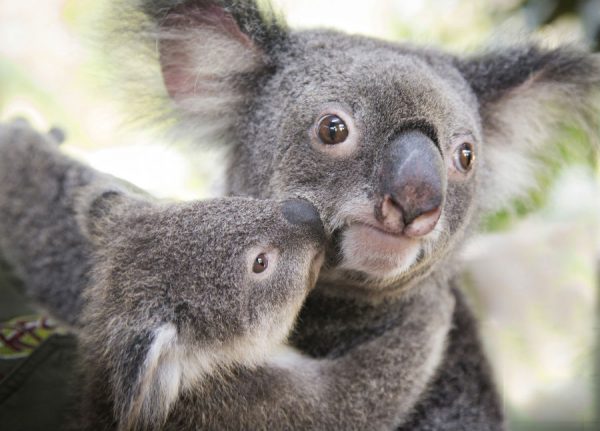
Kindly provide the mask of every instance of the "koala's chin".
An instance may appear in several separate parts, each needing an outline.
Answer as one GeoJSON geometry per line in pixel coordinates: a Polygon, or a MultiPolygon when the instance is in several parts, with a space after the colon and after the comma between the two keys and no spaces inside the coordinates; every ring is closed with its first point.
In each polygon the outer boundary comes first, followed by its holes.
{"type": "Polygon", "coordinates": [[[342,290],[345,296],[350,289],[360,296],[396,296],[407,290],[432,270],[431,257],[433,250],[446,248],[437,230],[421,238],[412,238],[408,236],[388,233],[370,225],[361,223],[354,223],[345,227],[339,234],[335,248],[337,254],[336,258],[322,269],[320,279],[328,290],[342,290]]]}
{"type": "Polygon", "coordinates": [[[353,224],[344,231],[341,242],[341,249],[343,257],[340,265],[340,269],[357,270],[365,273],[375,278],[384,279],[395,279],[404,274],[416,263],[422,249],[421,241],[404,235],[394,235],[365,224],[353,224]]]}

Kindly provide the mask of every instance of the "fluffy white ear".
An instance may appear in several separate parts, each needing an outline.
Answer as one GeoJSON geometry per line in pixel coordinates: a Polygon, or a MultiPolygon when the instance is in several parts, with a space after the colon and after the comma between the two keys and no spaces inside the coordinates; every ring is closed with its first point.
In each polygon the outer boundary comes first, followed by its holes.
{"type": "Polygon", "coordinates": [[[482,158],[483,206],[486,211],[499,210],[515,197],[522,197],[534,183],[533,156],[544,150],[543,144],[556,143],[556,134],[562,127],[575,125],[587,129],[591,140],[597,138],[600,115],[599,103],[600,83],[600,56],[572,48],[544,49],[533,45],[508,49],[468,59],[459,60],[457,64],[478,98],[483,125],[484,145],[482,158]]]}
{"type": "Polygon", "coordinates": [[[154,330],[138,334],[130,340],[122,353],[122,357],[118,358],[118,366],[114,373],[113,387],[115,403],[115,410],[120,430],[139,429],[157,429],[163,424],[167,417],[171,407],[178,397],[181,383],[182,370],[179,354],[177,331],[173,324],[164,324],[154,330]]]}
{"type": "MultiPolygon", "coordinates": [[[[150,42],[153,54],[159,54],[145,63],[144,68],[158,60],[166,92],[172,103],[164,103],[163,114],[168,117],[172,108],[177,115],[176,122],[185,126],[185,133],[213,140],[228,141],[235,128],[236,118],[251,102],[254,93],[264,76],[272,72],[274,66],[273,53],[281,47],[286,37],[286,31],[280,19],[276,19],[272,11],[259,8],[255,1],[217,0],[140,0],[127,20],[134,28],[130,29],[139,40],[140,35],[150,42]]],[[[135,92],[142,98],[152,91],[152,86],[135,92]]],[[[140,45],[139,52],[130,54],[138,57],[144,49],[140,45]]]]}

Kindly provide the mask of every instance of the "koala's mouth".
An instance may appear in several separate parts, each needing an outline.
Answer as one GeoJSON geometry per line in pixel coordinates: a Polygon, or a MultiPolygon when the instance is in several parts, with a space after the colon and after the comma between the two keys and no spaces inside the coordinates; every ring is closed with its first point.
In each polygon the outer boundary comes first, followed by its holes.
{"type": "Polygon", "coordinates": [[[364,221],[352,221],[337,232],[334,238],[335,259],[328,259],[329,267],[353,271],[359,271],[376,278],[383,278],[396,277],[407,272],[419,259],[422,254],[422,244],[421,240],[409,237],[401,232],[391,231],[364,221]]]}
{"type": "Polygon", "coordinates": [[[370,229],[373,231],[373,235],[378,236],[385,241],[394,241],[394,237],[396,240],[411,239],[407,236],[401,231],[396,230],[396,231],[389,230],[383,227],[380,227],[373,224],[362,222],[356,222],[352,225],[357,225],[362,228],[370,229]]]}
{"type": "Polygon", "coordinates": [[[392,232],[385,230],[370,224],[359,222],[348,225],[346,229],[345,234],[345,238],[351,237],[352,244],[352,251],[361,251],[357,247],[364,248],[365,252],[380,254],[381,253],[393,255],[396,254],[405,254],[407,250],[420,246],[420,241],[416,239],[408,237],[402,233],[392,232]]]}

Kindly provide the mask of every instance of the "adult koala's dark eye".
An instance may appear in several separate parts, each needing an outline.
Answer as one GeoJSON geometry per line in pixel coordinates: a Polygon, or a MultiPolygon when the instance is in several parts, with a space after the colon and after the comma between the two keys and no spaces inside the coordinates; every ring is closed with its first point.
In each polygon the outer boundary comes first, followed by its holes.
{"type": "Polygon", "coordinates": [[[267,269],[268,265],[268,259],[266,255],[267,254],[261,253],[256,257],[252,267],[253,272],[258,274],[263,272],[267,269]]]}
{"type": "Polygon", "coordinates": [[[472,144],[468,142],[465,142],[458,147],[456,151],[455,160],[455,165],[458,170],[463,173],[467,172],[471,169],[475,159],[474,149],[472,144]]]}
{"type": "Polygon", "coordinates": [[[347,126],[341,118],[333,114],[329,114],[321,118],[318,123],[318,135],[320,140],[327,145],[334,145],[345,141],[348,136],[348,130],[347,126]]]}

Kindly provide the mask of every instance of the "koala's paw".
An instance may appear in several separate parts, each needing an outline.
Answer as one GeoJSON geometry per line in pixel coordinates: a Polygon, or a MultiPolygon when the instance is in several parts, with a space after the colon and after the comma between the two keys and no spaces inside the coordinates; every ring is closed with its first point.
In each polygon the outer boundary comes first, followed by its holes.
{"type": "MultiPolygon", "coordinates": [[[[59,144],[64,142],[66,138],[66,132],[61,128],[57,126],[52,126],[46,134],[59,144]]],[[[26,118],[22,117],[17,117],[7,123],[8,127],[14,128],[25,129],[33,129],[32,125],[26,118]]]]}
{"type": "Polygon", "coordinates": [[[31,127],[30,123],[29,122],[26,118],[22,117],[16,117],[16,118],[12,120],[9,124],[11,126],[21,128],[26,128],[31,127]]]}
{"type": "Polygon", "coordinates": [[[31,158],[31,153],[42,149],[55,148],[65,140],[65,134],[61,129],[54,127],[47,132],[41,132],[32,126],[30,122],[23,118],[16,118],[16,119],[4,122],[0,122],[0,150],[5,163],[9,163],[8,159],[19,160],[26,160],[20,158],[31,158]]]}

